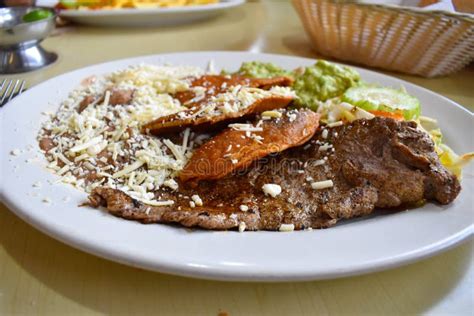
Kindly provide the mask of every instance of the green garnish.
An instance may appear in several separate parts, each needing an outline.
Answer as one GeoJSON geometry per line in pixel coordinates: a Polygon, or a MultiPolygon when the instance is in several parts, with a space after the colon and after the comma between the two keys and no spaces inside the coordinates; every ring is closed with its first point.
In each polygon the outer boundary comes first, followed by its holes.
{"type": "Polygon", "coordinates": [[[267,63],[256,61],[250,62],[244,62],[241,66],[237,73],[238,74],[244,76],[255,78],[270,78],[280,76],[288,76],[293,77],[292,73],[281,68],[271,63],[267,63]]]}
{"type": "Polygon", "coordinates": [[[42,9],[37,9],[32,11],[31,11],[24,15],[22,19],[25,22],[33,22],[49,18],[53,16],[53,14],[51,11],[42,9]]]}
{"type": "Polygon", "coordinates": [[[381,111],[393,113],[401,112],[406,120],[413,120],[419,117],[421,110],[419,100],[403,91],[384,87],[364,86],[349,88],[344,94],[342,100],[365,110],[372,111],[381,111]]]}
{"type": "Polygon", "coordinates": [[[319,101],[324,101],[341,95],[349,88],[358,84],[360,80],[359,74],[354,70],[348,67],[339,65],[322,60],[318,60],[313,66],[306,67],[303,74],[297,76],[296,80],[293,87],[298,97],[297,105],[309,107],[315,111],[319,105],[319,101]]]}

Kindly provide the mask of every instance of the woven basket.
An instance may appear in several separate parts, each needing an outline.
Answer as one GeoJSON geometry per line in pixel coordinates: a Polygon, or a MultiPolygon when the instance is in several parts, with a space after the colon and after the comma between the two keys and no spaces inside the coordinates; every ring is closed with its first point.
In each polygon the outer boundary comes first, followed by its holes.
{"type": "Polygon", "coordinates": [[[428,77],[440,76],[452,73],[462,68],[474,59],[474,18],[468,15],[438,11],[424,11],[419,9],[385,5],[373,5],[356,3],[352,1],[322,0],[293,0],[293,3],[316,50],[322,54],[343,60],[379,68],[428,77]]]}

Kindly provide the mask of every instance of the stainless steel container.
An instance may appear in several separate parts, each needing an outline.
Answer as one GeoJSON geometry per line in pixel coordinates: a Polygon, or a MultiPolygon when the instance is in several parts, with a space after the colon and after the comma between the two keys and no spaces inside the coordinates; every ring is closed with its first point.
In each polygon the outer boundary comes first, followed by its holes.
{"type": "Polygon", "coordinates": [[[57,54],[45,51],[39,44],[44,39],[51,33],[55,26],[55,19],[56,15],[53,9],[49,8],[31,7],[14,7],[10,8],[0,8],[0,74],[8,74],[26,72],[41,68],[52,63],[57,59],[57,54]],[[53,16],[33,22],[24,22],[22,17],[26,14],[37,9],[49,10],[53,16]]]}

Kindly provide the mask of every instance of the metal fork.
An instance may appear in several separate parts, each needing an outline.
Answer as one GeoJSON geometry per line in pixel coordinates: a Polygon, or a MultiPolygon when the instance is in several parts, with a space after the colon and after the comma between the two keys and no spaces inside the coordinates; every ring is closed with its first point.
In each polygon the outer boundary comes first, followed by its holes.
{"type": "Polygon", "coordinates": [[[3,79],[3,80],[0,84],[0,107],[4,106],[4,105],[10,101],[11,101],[11,99],[20,94],[24,91],[26,82],[22,79],[14,79],[6,80],[8,79],[3,79]]]}

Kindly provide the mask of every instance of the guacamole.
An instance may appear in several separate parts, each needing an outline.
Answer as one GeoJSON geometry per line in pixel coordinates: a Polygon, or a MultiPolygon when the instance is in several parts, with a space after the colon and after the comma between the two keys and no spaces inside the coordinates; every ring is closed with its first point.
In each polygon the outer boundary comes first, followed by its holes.
{"type": "Polygon", "coordinates": [[[250,62],[244,62],[241,66],[237,73],[238,74],[244,76],[256,78],[269,78],[279,76],[288,76],[293,77],[292,73],[281,68],[271,63],[267,63],[255,61],[250,62]]]}
{"type": "Polygon", "coordinates": [[[306,106],[313,109],[317,109],[318,105],[318,101],[322,101],[342,95],[347,89],[358,84],[360,77],[356,71],[348,67],[338,65],[322,60],[318,60],[314,65],[306,68],[303,74],[297,77],[293,86],[293,88],[298,96],[298,105],[302,106],[306,106]]]}

